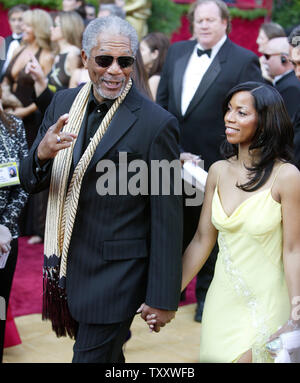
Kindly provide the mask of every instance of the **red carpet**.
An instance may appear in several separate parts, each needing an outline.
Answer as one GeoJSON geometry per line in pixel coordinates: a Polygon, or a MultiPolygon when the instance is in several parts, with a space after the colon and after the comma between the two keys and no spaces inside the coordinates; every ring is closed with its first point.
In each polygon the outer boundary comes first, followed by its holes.
{"type": "Polygon", "coordinates": [[[42,307],[42,293],[43,289],[42,280],[43,252],[43,244],[28,245],[28,237],[21,237],[19,240],[19,251],[16,269],[14,276],[11,294],[9,303],[13,317],[15,317],[37,313],[41,313],[42,307]]]}

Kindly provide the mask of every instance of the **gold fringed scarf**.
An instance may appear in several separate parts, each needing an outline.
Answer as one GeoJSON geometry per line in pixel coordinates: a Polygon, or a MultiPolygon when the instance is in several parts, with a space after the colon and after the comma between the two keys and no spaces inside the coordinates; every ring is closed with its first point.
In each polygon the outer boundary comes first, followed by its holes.
{"type": "MultiPolygon", "coordinates": [[[[69,312],[67,304],[67,298],[65,290],[65,285],[67,270],[67,257],[77,210],[82,181],[85,173],[99,143],[107,129],[114,115],[128,93],[133,82],[130,79],[123,92],[116,100],[105,116],[100,125],[81,158],[74,171],[71,181],[67,190],[69,176],[73,154],[74,144],[68,149],[60,150],[54,160],[53,164],[47,209],[46,225],[45,232],[45,249],[43,277],[44,281],[43,304],[43,319],[50,319],[52,322],[52,327],[58,336],[65,336],[67,332],[70,337],[74,337],[76,330],[76,323],[72,318],[69,312]]],[[[85,114],[91,89],[92,82],[85,84],[76,97],[70,110],[68,122],[63,129],[70,133],[78,134],[85,114]]]]}

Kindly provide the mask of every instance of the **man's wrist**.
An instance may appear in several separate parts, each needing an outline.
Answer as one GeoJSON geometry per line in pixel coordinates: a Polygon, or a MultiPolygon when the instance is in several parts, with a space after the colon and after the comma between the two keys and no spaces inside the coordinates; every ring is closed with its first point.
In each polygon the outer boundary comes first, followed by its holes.
{"type": "Polygon", "coordinates": [[[42,160],[39,158],[38,151],[38,147],[35,152],[34,159],[35,161],[34,166],[36,175],[42,174],[46,172],[47,172],[49,164],[50,164],[50,160],[42,160]]]}

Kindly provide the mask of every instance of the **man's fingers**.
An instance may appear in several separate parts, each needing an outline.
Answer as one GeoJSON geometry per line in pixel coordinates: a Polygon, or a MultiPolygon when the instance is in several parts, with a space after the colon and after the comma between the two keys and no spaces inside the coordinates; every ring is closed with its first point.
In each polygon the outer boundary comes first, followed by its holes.
{"type": "Polygon", "coordinates": [[[72,144],[72,142],[65,141],[58,144],[57,152],[58,151],[59,151],[63,149],[69,148],[72,144]]]}
{"type": "Polygon", "coordinates": [[[51,129],[52,132],[57,134],[60,133],[64,126],[68,121],[69,115],[67,114],[63,114],[65,115],[60,116],[56,123],[56,124],[53,125],[49,130],[51,129]]]}
{"type": "Polygon", "coordinates": [[[142,303],[141,305],[136,312],[137,314],[142,312],[145,305],[145,303],[142,303]]]}
{"type": "Polygon", "coordinates": [[[74,138],[76,138],[76,135],[69,133],[65,132],[65,133],[56,134],[55,136],[56,142],[57,144],[61,144],[67,142],[73,142],[74,138]]]}

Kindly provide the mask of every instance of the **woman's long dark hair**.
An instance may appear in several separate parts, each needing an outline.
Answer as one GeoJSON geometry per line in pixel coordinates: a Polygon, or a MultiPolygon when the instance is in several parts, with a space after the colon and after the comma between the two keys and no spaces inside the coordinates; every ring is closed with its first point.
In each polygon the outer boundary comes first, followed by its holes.
{"type": "Polygon", "coordinates": [[[170,43],[169,39],[164,33],[158,32],[153,32],[146,35],[143,39],[143,40],[148,46],[151,52],[158,50],[159,53],[157,59],[154,61],[152,66],[148,74],[149,78],[154,75],[160,75],[161,72],[165,61],[168,49],[170,45],[170,43]]]}
{"type": "MultiPolygon", "coordinates": [[[[257,128],[248,151],[259,150],[260,156],[258,162],[246,169],[249,171],[250,179],[246,184],[236,186],[245,191],[251,192],[256,190],[266,183],[271,174],[275,161],[278,160],[295,164],[293,150],[293,136],[294,136],[292,124],[286,109],[283,99],[277,90],[271,86],[256,82],[247,82],[238,85],[230,90],[225,99],[223,106],[223,116],[227,112],[229,103],[234,94],[244,91],[250,92],[253,97],[254,102],[254,106],[258,115],[257,128]]],[[[224,158],[228,159],[234,156],[238,156],[238,145],[232,144],[225,140],[221,147],[221,152],[224,158]]]]}
{"type": "Polygon", "coordinates": [[[136,58],[134,64],[134,69],[132,75],[132,77],[139,91],[145,95],[153,101],[153,99],[150,88],[149,86],[147,73],[144,66],[142,57],[139,48],[136,53],[136,58]]]}

